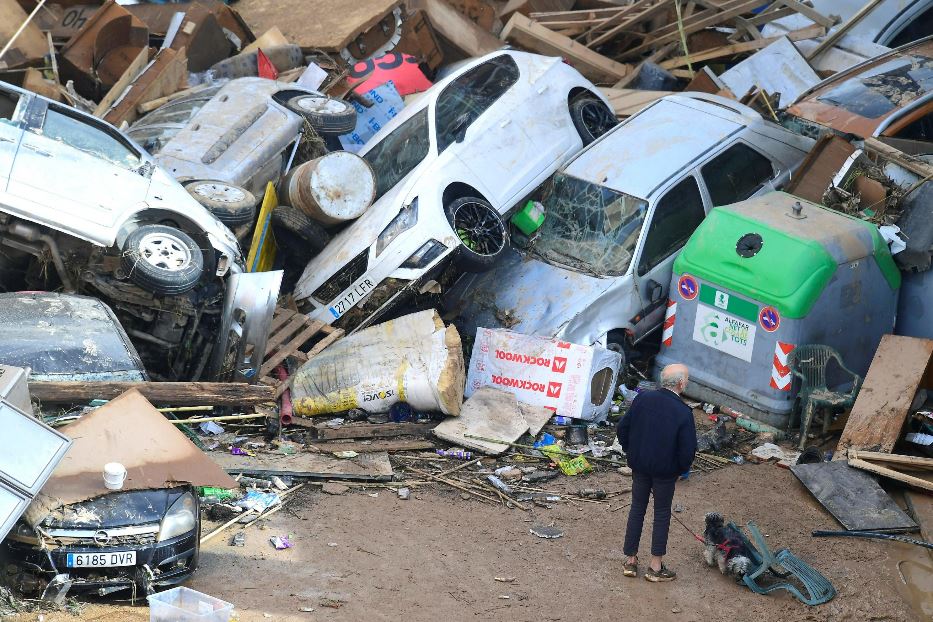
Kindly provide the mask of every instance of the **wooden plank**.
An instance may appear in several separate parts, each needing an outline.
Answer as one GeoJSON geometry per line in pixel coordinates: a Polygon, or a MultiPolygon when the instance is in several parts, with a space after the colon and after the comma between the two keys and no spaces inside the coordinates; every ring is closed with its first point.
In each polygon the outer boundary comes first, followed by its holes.
{"type": "Polygon", "coordinates": [[[587,41],[586,45],[591,49],[609,41],[624,30],[630,29],[634,25],[648,20],[668,10],[671,0],[638,0],[629,6],[629,10],[608,20],[606,24],[601,24],[600,28],[614,24],[609,30],[587,41]]]}
{"type": "Polygon", "coordinates": [[[415,3],[409,2],[409,8],[420,8],[424,10],[430,24],[436,32],[458,49],[469,56],[481,56],[498,49],[502,47],[501,42],[489,32],[482,29],[442,0],[420,0],[415,3]]]}
{"type": "Polygon", "coordinates": [[[779,0],[772,6],[778,6],[782,5],[808,18],[816,24],[828,29],[835,24],[837,20],[823,15],[811,7],[797,0],[779,0]]]}
{"type": "Polygon", "coordinates": [[[361,453],[407,451],[433,449],[436,445],[428,440],[375,440],[367,442],[348,442],[344,441],[322,442],[311,441],[306,445],[310,450],[325,453],[344,451],[353,451],[361,453]]]}
{"type": "MultiPolygon", "coordinates": [[[[273,369],[284,361],[295,350],[282,349],[267,359],[263,364],[258,375],[263,376],[268,375],[273,369]]],[[[317,333],[319,332],[322,325],[320,322],[316,322],[303,330],[293,339],[291,343],[296,343],[295,348],[304,343],[317,333]]]]}
{"type": "Polygon", "coordinates": [[[125,121],[130,124],[139,117],[137,104],[142,101],[147,101],[176,91],[185,82],[187,75],[187,60],[184,47],[179,50],[167,49],[160,50],[154,59],[126,90],[124,94],[101,116],[104,120],[118,127],[125,121]]]}
{"type": "Polygon", "coordinates": [[[394,474],[388,455],[384,452],[362,453],[355,458],[341,459],[329,455],[312,452],[302,452],[291,455],[261,453],[254,456],[238,456],[217,452],[212,452],[207,455],[229,474],[239,474],[268,477],[275,475],[279,476],[302,477],[313,479],[325,479],[359,481],[390,481],[394,474]]]}
{"type": "Polygon", "coordinates": [[[861,9],[849,18],[844,24],[833,30],[814,48],[804,57],[808,60],[814,60],[824,52],[835,45],[846,33],[872,11],[876,7],[883,1],[881,0],[870,0],[861,9]]]}
{"type": "Polygon", "coordinates": [[[315,356],[344,335],[344,329],[336,329],[318,342],[309,350],[305,356],[305,361],[306,361],[315,356]]]}
{"type": "Polygon", "coordinates": [[[792,41],[796,41],[815,38],[825,34],[825,28],[817,25],[790,32],[785,35],[758,39],[751,41],[737,43],[707,50],[686,56],[680,56],[660,63],[661,68],[670,69],[686,66],[688,62],[695,63],[732,56],[737,54],[759,50],[775,42],[785,36],[792,41]]]}
{"type": "Polygon", "coordinates": [[[307,323],[307,318],[303,315],[298,315],[291,319],[285,327],[274,331],[270,331],[270,336],[267,343],[265,351],[266,358],[284,342],[289,339],[297,332],[301,330],[307,323]]]}
{"type": "Polygon", "coordinates": [[[848,465],[869,472],[900,482],[912,487],[933,492],[933,482],[917,477],[905,474],[895,470],[868,462],[864,460],[853,458],[848,458],[848,465]]]}
{"type": "Polygon", "coordinates": [[[854,450],[849,450],[849,457],[874,462],[881,462],[900,465],[923,470],[933,470],[933,459],[906,455],[854,450]]]}
{"type": "MultiPolygon", "coordinates": [[[[705,28],[721,25],[733,17],[741,15],[761,5],[760,0],[743,0],[739,2],[731,2],[724,5],[730,8],[711,15],[709,11],[702,12],[693,17],[684,20],[684,34],[688,35],[705,28]]],[[[645,51],[679,39],[680,34],[675,24],[659,30],[660,34],[639,45],[624,52],[620,57],[627,58],[638,56],[645,51]]]]}
{"type": "Polygon", "coordinates": [[[636,89],[621,89],[602,87],[599,89],[607,98],[612,106],[616,116],[622,118],[630,116],[641,110],[649,104],[667,95],[675,93],[671,91],[655,91],[636,89]]]}
{"type": "Polygon", "coordinates": [[[602,21],[618,13],[626,10],[626,7],[613,7],[615,8],[592,9],[580,9],[568,11],[544,12],[534,12],[529,14],[529,18],[537,22],[550,26],[551,22],[561,22],[572,23],[580,21],[585,22],[598,21],[602,21]]]}
{"type": "Polygon", "coordinates": [[[0,0],[0,51],[9,44],[0,61],[0,68],[13,67],[34,63],[42,58],[47,52],[46,40],[36,22],[31,19],[32,14],[27,14],[16,0],[0,0]]]}
{"type": "Polygon", "coordinates": [[[407,435],[422,436],[430,434],[437,424],[397,423],[373,424],[354,423],[342,425],[338,427],[331,427],[322,423],[313,423],[309,428],[315,431],[316,438],[322,440],[328,440],[358,438],[371,438],[390,437],[407,435]]]}
{"type": "Polygon", "coordinates": [[[921,339],[891,335],[885,335],[879,345],[836,449],[834,460],[844,459],[849,449],[890,453],[899,438],[911,404],[919,388],[933,389],[928,372],[933,351],[933,340],[921,339]]]}
{"type": "Polygon", "coordinates": [[[569,38],[556,33],[516,12],[501,33],[500,38],[540,54],[562,57],[585,76],[593,81],[614,82],[624,77],[632,71],[630,66],[612,60],[569,38]]]}
{"type": "MultiPolygon", "coordinates": [[[[913,518],[919,525],[922,538],[929,542],[933,542],[933,496],[909,490],[906,490],[904,495],[907,507],[913,518]]],[[[926,550],[933,558],[933,550],[926,550]]]]}
{"type": "Polygon", "coordinates": [[[933,175],[933,165],[911,156],[873,137],[864,140],[866,148],[903,167],[918,175],[922,178],[928,178],[933,175]]]}
{"type": "Polygon", "coordinates": [[[114,85],[110,89],[102,99],[93,112],[94,116],[102,117],[105,112],[108,111],[113,104],[130,86],[135,79],[141,74],[147,65],[149,48],[146,47],[141,50],[114,85]]]}
{"type": "Polygon", "coordinates": [[[222,406],[243,406],[272,401],[275,388],[262,385],[252,385],[240,383],[182,382],[81,382],[29,381],[29,389],[33,398],[45,403],[85,403],[96,399],[111,400],[131,389],[136,389],[153,404],[177,406],[207,405],[222,406]]]}

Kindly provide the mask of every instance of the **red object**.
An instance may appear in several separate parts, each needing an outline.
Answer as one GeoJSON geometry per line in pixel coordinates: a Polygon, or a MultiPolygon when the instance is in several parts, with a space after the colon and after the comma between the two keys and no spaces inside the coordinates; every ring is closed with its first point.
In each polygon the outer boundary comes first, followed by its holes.
{"type": "MultiPolygon", "coordinates": [[[[290,425],[293,421],[293,408],[290,396],[290,390],[286,389],[282,394],[281,398],[280,413],[280,419],[281,425],[290,425]]],[[[275,367],[274,372],[280,381],[285,382],[288,377],[288,373],[282,365],[275,367]]]]}
{"type": "Polygon", "coordinates": [[[278,76],[278,71],[268,57],[264,54],[262,50],[258,48],[257,53],[258,76],[264,78],[275,80],[278,76]]]}
{"type": "Polygon", "coordinates": [[[347,81],[359,94],[391,81],[400,95],[402,96],[427,90],[432,84],[421,70],[416,57],[396,52],[390,52],[380,57],[358,62],[351,67],[347,81]]]}

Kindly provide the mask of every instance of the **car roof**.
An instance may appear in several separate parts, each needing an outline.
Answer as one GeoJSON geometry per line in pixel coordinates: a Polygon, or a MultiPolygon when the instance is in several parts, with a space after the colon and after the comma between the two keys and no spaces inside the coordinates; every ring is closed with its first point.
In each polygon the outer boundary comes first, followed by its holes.
{"type": "Polygon", "coordinates": [[[819,83],[804,93],[786,111],[791,114],[832,128],[841,132],[851,132],[863,137],[872,136],[889,118],[897,116],[901,111],[933,93],[933,81],[929,76],[933,63],[933,35],[903,46],[837,74],[819,83]],[[868,113],[865,107],[871,103],[870,98],[887,101],[891,108],[879,114],[868,113]],[[898,70],[904,70],[906,59],[911,59],[912,68],[904,75],[898,75],[898,70]],[[852,102],[846,106],[827,100],[831,97],[838,101],[852,102]],[[915,61],[920,58],[927,58],[927,62],[919,64],[915,61]],[[866,115],[859,114],[858,109],[866,110],[866,115]],[[864,83],[871,78],[872,84],[864,83]]]}
{"type": "Polygon", "coordinates": [[[693,94],[667,96],[631,117],[584,150],[564,168],[562,172],[646,200],[664,182],[729,137],[752,123],[761,122],[761,117],[751,109],[728,99],[706,95],[693,94]]]}

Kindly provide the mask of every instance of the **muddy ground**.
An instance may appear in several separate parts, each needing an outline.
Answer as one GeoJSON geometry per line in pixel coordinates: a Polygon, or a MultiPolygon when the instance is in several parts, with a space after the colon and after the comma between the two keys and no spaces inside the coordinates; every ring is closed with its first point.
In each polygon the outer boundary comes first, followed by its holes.
{"type": "MultiPolygon", "coordinates": [[[[268,518],[267,528],[250,527],[245,548],[229,547],[227,536],[213,540],[202,549],[202,566],[188,586],[236,604],[240,621],[369,620],[457,620],[574,621],[599,619],[668,620],[681,622],[929,620],[933,618],[933,560],[924,549],[904,544],[850,539],[814,539],[808,534],[815,528],[837,529],[837,523],[786,470],[771,464],[746,464],[698,474],[679,484],[674,503],[683,507],[676,516],[700,532],[705,512],[717,510],[736,522],[756,521],[774,548],[787,547],[823,572],[839,591],[831,603],[810,609],[785,594],[758,596],[702,564],[700,544],[681,526],[672,522],[668,564],[680,574],[674,583],[658,584],[622,577],[622,541],[628,508],[614,511],[629,495],[608,504],[562,502],[549,509],[537,508],[528,512],[461,498],[457,492],[435,486],[417,488],[407,502],[383,487],[336,496],[324,495],[316,488],[301,492],[284,510],[268,518]],[[545,540],[528,533],[532,524],[551,524],[565,530],[562,538],[545,540]],[[268,541],[271,534],[293,534],[294,548],[276,552],[268,541]],[[338,609],[321,606],[325,600],[341,601],[338,609]]],[[[95,604],[85,608],[79,618],[65,613],[44,613],[45,622],[148,620],[148,609],[95,604]]],[[[559,480],[549,488],[571,492],[583,487],[601,487],[610,491],[628,488],[630,479],[613,471],[559,480]]],[[[38,620],[35,613],[11,618],[17,622],[38,620]]],[[[650,537],[646,529],[641,546],[646,555],[650,537]]]]}

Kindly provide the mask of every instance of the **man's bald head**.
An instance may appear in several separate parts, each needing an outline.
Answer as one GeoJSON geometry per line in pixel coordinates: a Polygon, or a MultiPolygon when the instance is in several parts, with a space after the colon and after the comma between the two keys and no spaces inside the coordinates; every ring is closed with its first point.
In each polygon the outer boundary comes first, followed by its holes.
{"type": "Polygon", "coordinates": [[[686,365],[680,364],[672,364],[663,368],[660,374],[660,386],[673,392],[679,395],[686,388],[689,376],[689,371],[686,365]]]}

